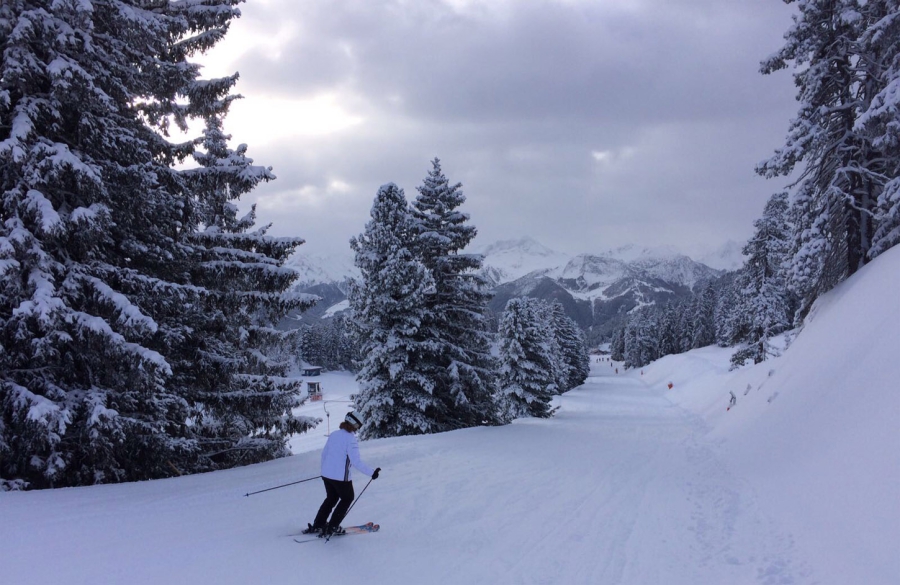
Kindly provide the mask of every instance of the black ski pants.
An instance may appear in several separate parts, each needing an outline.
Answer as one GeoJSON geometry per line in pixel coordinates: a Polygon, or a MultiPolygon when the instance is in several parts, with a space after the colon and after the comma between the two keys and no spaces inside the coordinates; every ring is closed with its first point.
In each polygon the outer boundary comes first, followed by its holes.
{"type": "Polygon", "coordinates": [[[322,477],[326,491],[326,497],[321,506],[317,514],[313,525],[318,528],[323,528],[327,524],[334,528],[339,526],[352,503],[354,499],[354,493],[353,486],[351,481],[340,481],[322,477]],[[328,517],[331,512],[331,519],[328,523],[328,517]]]}

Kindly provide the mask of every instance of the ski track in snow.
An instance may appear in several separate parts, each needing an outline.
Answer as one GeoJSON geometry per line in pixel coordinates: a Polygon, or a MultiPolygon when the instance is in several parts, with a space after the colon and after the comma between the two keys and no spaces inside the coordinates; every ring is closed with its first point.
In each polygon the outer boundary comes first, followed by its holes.
{"type": "MultiPolygon", "coordinates": [[[[557,399],[562,408],[552,420],[523,419],[504,427],[470,429],[443,434],[363,442],[363,459],[384,469],[347,518],[348,525],[371,521],[382,524],[380,533],[336,542],[298,546],[288,537],[312,518],[324,493],[318,481],[243,499],[244,492],[318,473],[318,450],[260,465],[225,472],[135,484],[0,495],[0,539],[4,543],[0,560],[12,583],[278,583],[315,582],[350,574],[364,577],[368,583],[679,584],[814,584],[808,567],[798,558],[791,538],[763,513],[751,488],[734,475],[705,438],[704,423],[631,374],[615,375],[596,363],[587,384],[557,399]]],[[[369,480],[356,473],[355,486],[358,495],[369,480]]]]}

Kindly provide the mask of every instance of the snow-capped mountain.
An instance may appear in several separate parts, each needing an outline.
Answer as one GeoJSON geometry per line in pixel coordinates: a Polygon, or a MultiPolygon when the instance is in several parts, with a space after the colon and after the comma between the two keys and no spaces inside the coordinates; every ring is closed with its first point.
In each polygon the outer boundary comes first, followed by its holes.
{"type": "Polygon", "coordinates": [[[717,249],[700,256],[698,261],[714,269],[731,271],[740,269],[746,259],[742,252],[743,244],[730,240],[717,249]]]}
{"type": "Polygon", "coordinates": [[[298,273],[298,277],[293,286],[295,291],[315,295],[320,299],[313,307],[301,313],[288,315],[278,326],[283,329],[294,329],[301,323],[313,323],[323,318],[331,317],[347,309],[348,280],[356,277],[359,273],[350,254],[327,256],[305,253],[301,246],[285,263],[286,267],[294,269],[298,273]]]}
{"type": "Polygon", "coordinates": [[[639,306],[663,303],[689,296],[698,283],[716,278],[721,272],[693,260],[670,247],[656,248],[643,248],[635,246],[626,246],[598,254],[579,254],[559,267],[536,270],[517,279],[496,285],[490,307],[494,312],[501,312],[510,298],[525,296],[558,301],[563,304],[567,314],[585,328],[589,328],[599,335],[607,333],[625,314],[639,306]]]}
{"type": "Polygon", "coordinates": [[[678,249],[672,246],[643,247],[632,244],[628,244],[614,249],[603,252],[599,256],[607,257],[624,262],[631,262],[644,259],[656,259],[671,258],[683,255],[678,249]]]}
{"type": "Polygon", "coordinates": [[[503,240],[483,247],[475,246],[473,252],[484,256],[482,273],[492,284],[496,285],[515,280],[532,272],[551,269],[561,265],[568,261],[568,255],[550,249],[529,237],[525,237],[517,240],[503,240]]]}
{"type": "MultiPolygon", "coordinates": [[[[639,306],[661,303],[688,296],[698,283],[715,278],[721,272],[680,253],[672,247],[649,248],[630,245],[596,254],[580,254],[574,257],[551,249],[529,237],[500,241],[484,246],[474,246],[471,251],[484,256],[482,274],[492,286],[494,295],[489,307],[496,313],[503,311],[509,299],[524,296],[560,301],[568,315],[585,328],[603,334],[628,312],[639,306]]],[[[346,280],[359,274],[349,257],[339,258],[305,255],[300,251],[290,258],[287,265],[301,273],[297,286],[300,291],[319,295],[323,299],[312,309],[297,317],[306,322],[333,315],[345,309],[346,280]]]]}
{"type": "Polygon", "coordinates": [[[301,246],[296,252],[287,259],[285,266],[293,269],[300,274],[295,286],[306,287],[321,284],[343,283],[346,279],[358,276],[358,271],[350,254],[327,256],[305,254],[301,246]]]}
{"type": "Polygon", "coordinates": [[[620,280],[628,275],[627,265],[622,261],[606,256],[599,256],[587,254],[582,254],[573,258],[563,266],[548,272],[547,276],[554,278],[569,290],[585,293],[590,296],[592,292],[600,290],[620,280]]]}
{"type": "Polygon", "coordinates": [[[700,281],[715,275],[715,271],[704,265],[694,261],[671,247],[653,248],[640,248],[636,246],[626,246],[596,255],[582,254],[575,257],[560,269],[548,271],[546,275],[556,279],[568,289],[586,299],[608,296],[604,294],[605,288],[629,278],[649,278],[663,281],[692,289],[700,281]]]}

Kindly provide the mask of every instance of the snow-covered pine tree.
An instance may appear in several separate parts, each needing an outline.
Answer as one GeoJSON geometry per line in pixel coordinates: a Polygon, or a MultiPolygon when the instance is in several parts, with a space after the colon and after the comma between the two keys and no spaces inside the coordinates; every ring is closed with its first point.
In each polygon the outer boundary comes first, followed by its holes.
{"type": "MultiPolygon", "coordinates": [[[[288,348],[296,344],[297,330],[283,331],[272,326],[290,312],[304,311],[315,303],[314,297],[287,292],[296,275],[282,264],[303,240],[298,238],[274,238],[265,234],[269,225],[253,231],[256,207],[240,219],[235,201],[256,187],[257,183],[274,179],[270,168],[253,165],[244,143],[233,151],[226,143],[231,137],[223,133],[220,113],[207,116],[201,151],[193,153],[198,166],[183,173],[196,205],[195,222],[183,241],[195,261],[190,281],[204,290],[203,303],[198,306],[189,332],[179,338],[180,352],[170,352],[182,361],[172,364],[176,373],[170,385],[183,378],[184,394],[192,396],[192,431],[202,444],[201,458],[192,468],[210,468],[261,461],[285,454],[288,435],[307,430],[315,421],[292,414],[303,401],[300,381],[286,377],[293,365],[288,348]]],[[[225,96],[212,111],[223,111],[234,96],[225,96]]]]}
{"type": "Polygon", "coordinates": [[[552,306],[543,299],[530,299],[538,332],[539,338],[543,340],[543,351],[548,356],[550,373],[555,387],[555,392],[560,394],[566,391],[566,385],[568,381],[567,372],[568,368],[563,357],[557,332],[554,328],[552,306]]]}
{"type": "Polygon", "coordinates": [[[679,316],[678,317],[679,303],[667,303],[661,310],[658,321],[658,347],[660,356],[669,355],[679,353],[680,347],[678,332],[679,316]]]}
{"type": "Polygon", "coordinates": [[[676,353],[683,353],[689,351],[693,348],[693,344],[695,337],[695,319],[694,319],[696,304],[696,298],[690,298],[680,305],[681,309],[678,322],[679,341],[678,344],[681,350],[676,353]]]}
{"type": "Polygon", "coordinates": [[[326,364],[329,368],[336,369],[351,370],[354,366],[354,362],[357,358],[358,351],[349,330],[348,319],[343,315],[335,315],[328,324],[326,337],[327,339],[326,347],[328,348],[326,360],[326,364]]]}
{"type": "Polygon", "coordinates": [[[499,331],[498,405],[501,418],[505,423],[524,416],[547,418],[553,415],[554,410],[550,406],[551,399],[557,392],[553,362],[554,358],[549,351],[546,329],[539,300],[527,298],[512,298],[500,318],[499,331]]]}
{"type": "Polygon", "coordinates": [[[742,250],[747,258],[738,280],[743,301],[740,306],[748,312],[750,324],[747,339],[740,339],[748,345],[734,354],[731,361],[733,366],[741,366],[747,359],[759,363],[777,354],[769,342],[770,338],[787,329],[791,322],[791,312],[790,301],[784,279],[783,265],[788,253],[791,228],[788,222],[788,193],[777,193],[770,198],[765,207],[762,217],[753,224],[757,230],[742,250]]]}
{"type": "Polygon", "coordinates": [[[491,338],[486,317],[490,294],[485,281],[478,273],[482,263],[482,255],[461,253],[477,234],[476,228],[469,224],[469,216],[458,209],[466,201],[459,183],[451,185],[443,174],[439,159],[435,158],[410,208],[417,233],[415,254],[431,273],[434,287],[425,298],[425,311],[420,331],[423,342],[423,352],[416,366],[419,374],[431,380],[434,385],[434,395],[445,403],[440,417],[431,422],[431,431],[438,432],[496,422],[495,408],[493,402],[494,384],[493,375],[495,366],[490,353],[491,338]]]}
{"type": "Polygon", "coordinates": [[[882,173],[884,185],[876,201],[875,226],[869,257],[873,258],[900,242],[900,4],[895,0],[870,0],[858,6],[866,25],[859,42],[868,70],[868,77],[877,89],[866,93],[873,96],[858,119],[856,127],[860,129],[882,155],[879,161],[872,160],[874,171],[882,173]]]}
{"type": "Polygon", "coordinates": [[[296,356],[309,363],[322,366],[330,370],[354,370],[354,363],[357,359],[357,350],[347,319],[344,315],[337,315],[329,319],[324,319],[317,323],[309,325],[305,324],[300,327],[300,339],[297,345],[296,356]]]}
{"type": "Polygon", "coordinates": [[[379,188],[364,232],[350,241],[360,273],[360,280],[351,282],[349,299],[362,357],[361,368],[357,376],[361,389],[354,402],[365,423],[361,431],[362,438],[375,438],[436,432],[435,421],[447,420],[447,403],[435,393],[436,382],[423,373],[420,362],[431,357],[431,337],[424,335],[421,330],[427,310],[425,297],[434,290],[434,282],[429,271],[413,252],[418,236],[402,189],[391,183],[379,188]]]}
{"type": "Polygon", "coordinates": [[[623,334],[623,343],[624,347],[622,357],[624,367],[628,368],[641,365],[640,336],[640,324],[637,318],[641,312],[637,311],[630,314],[626,323],[623,334]]]}
{"type": "MultiPolygon", "coordinates": [[[[192,326],[210,323],[202,311],[209,292],[191,280],[204,270],[195,252],[198,201],[185,174],[173,167],[194,151],[194,141],[174,145],[165,138],[172,122],[185,129],[187,119],[224,114],[235,78],[199,80],[199,67],[187,59],[213,46],[226,32],[239,0],[170,3],[94,2],[19,0],[0,5],[0,330],[0,477],[17,486],[45,487],[149,478],[171,474],[173,465],[186,472],[209,467],[212,453],[234,447],[208,443],[195,416],[202,410],[204,383],[187,375],[184,348],[192,326]]],[[[252,428],[241,442],[262,429],[252,428]]]]}
{"type": "Polygon", "coordinates": [[[625,354],[625,327],[623,326],[615,329],[612,334],[610,345],[610,355],[613,360],[620,361],[624,360],[625,354]]]}
{"type": "Polygon", "coordinates": [[[550,329],[556,340],[559,353],[560,366],[558,368],[561,374],[558,384],[558,392],[562,393],[583,384],[590,372],[590,358],[584,334],[575,322],[566,315],[563,306],[557,301],[547,303],[547,310],[550,329]]]}
{"type": "MultiPolygon", "coordinates": [[[[787,67],[793,61],[800,109],[797,117],[791,122],[786,144],[756,170],[767,178],[791,174],[798,166],[802,169],[795,188],[793,205],[798,209],[788,282],[804,302],[800,310],[807,310],[815,298],[860,268],[870,257],[874,233],[880,229],[876,204],[891,207],[891,194],[885,195],[885,185],[896,178],[897,167],[886,149],[889,144],[870,132],[884,121],[896,120],[896,76],[890,73],[900,42],[897,33],[898,3],[894,0],[872,2],[856,0],[798,0],[794,26],[785,34],[786,44],[762,64],[761,72],[767,74],[787,67]],[[894,104],[881,110],[884,97],[894,104]],[[861,120],[874,122],[868,132],[861,120]]],[[[890,226],[879,237],[893,232],[890,226]]],[[[891,222],[889,214],[882,219],[891,222]]]]}
{"type": "Polygon", "coordinates": [[[691,345],[692,349],[703,347],[714,344],[716,340],[716,328],[714,318],[717,299],[716,290],[712,282],[705,282],[699,286],[699,291],[695,293],[692,311],[692,325],[691,330],[692,334],[691,345]]]}
{"type": "Polygon", "coordinates": [[[659,358],[659,331],[657,310],[649,305],[633,310],[629,315],[628,322],[625,329],[624,367],[629,368],[634,368],[643,366],[659,358]]]}
{"type": "Polygon", "coordinates": [[[727,347],[735,345],[746,339],[750,328],[749,314],[744,305],[745,297],[740,293],[741,269],[724,275],[717,280],[717,287],[719,292],[715,310],[716,336],[716,343],[721,347],[727,347]]]}
{"type": "Polygon", "coordinates": [[[641,325],[640,337],[641,341],[641,365],[645,365],[662,357],[659,347],[661,329],[660,320],[662,314],[658,306],[644,308],[643,312],[643,321],[641,325]]]}
{"type": "MultiPolygon", "coordinates": [[[[141,475],[143,466],[161,464],[174,447],[166,435],[167,426],[185,418],[185,402],[165,389],[172,368],[152,345],[159,326],[134,295],[123,295],[120,281],[161,280],[131,266],[145,251],[148,263],[161,261],[163,247],[159,241],[178,232],[173,211],[180,202],[162,184],[179,182],[176,175],[161,164],[159,177],[152,177],[154,157],[173,161],[177,150],[161,141],[143,124],[134,101],[155,89],[154,79],[139,69],[166,51],[168,27],[162,14],[114,10],[101,22],[94,22],[94,8],[84,3],[3,2],[1,19],[2,61],[0,68],[0,188],[2,192],[0,238],[0,328],[3,351],[0,357],[0,406],[4,423],[0,477],[15,478],[34,487],[113,481],[141,475]],[[133,33],[130,55],[122,52],[118,41],[133,33]],[[130,234],[142,219],[147,224],[141,237],[130,234]],[[170,235],[149,225],[153,215],[170,235]],[[132,451],[131,462],[123,459],[125,443],[132,451]]],[[[162,59],[158,67],[165,73],[171,66],[162,59]]]]}
{"type": "Polygon", "coordinates": [[[325,345],[323,328],[316,323],[311,325],[304,325],[298,328],[299,334],[299,339],[298,348],[302,360],[311,365],[325,365],[325,345]]]}

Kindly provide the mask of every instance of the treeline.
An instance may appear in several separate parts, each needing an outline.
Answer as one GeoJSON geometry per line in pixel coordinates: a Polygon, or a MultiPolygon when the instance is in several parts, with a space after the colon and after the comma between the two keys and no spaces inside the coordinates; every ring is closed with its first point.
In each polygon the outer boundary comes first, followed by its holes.
{"type": "Polygon", "coordinates": [[[296,342],[292,347],[292,355],[295,360],[307,362],[308,364],[321,366],[328,370],[340,370],[355,371],[359,358],[359,344],[353,332],[347,316],[341,314],[327,319],[323,319],[318,323],[302,325],[298,328],[296,342]]]}
{"type": "Polygon", "coordinates": [[[636,310],[613,338],[613,355],[631,366],[641,366],[661,356],[713,343],[738,347],[731,362],[736,366],[751,361],[758,363],[778,353],[769,340],[789,328],[800,324],[816,299],[900,241],[900,91],[900,9],[896,1],[841,0],[830,2],[799,2],[795,25],[788,31],[784,47],[762,63],[762,72],[768,74],[794,64],[799,112],[790,125],[786,143],[756,169],[765,177],[799,174],[788,192],[773,194],[755,227],[755,233],[743,251],[747,258],[741,270],[701,289],[693,300],[682,304],[636,310]]]}
{"type": "Polygon", "coordinates": [[[624,360],[626,367],[640,367],[660,357],[714,344],[724,347],[739,346],[731,361],[735,367],[749,361],[757,363],[780,353],[770,340],[793,326],[794,319],[802,319],[800,297],[787,286],[790,242],[793,233],[786,193],[780,193],[772,197],[766,206],[762,217],[755,222],[755,234],[742,250],[747,259],[741,269],[697,286],[693,297],[678,303],[644,307],[631,313],[624,326],[614,331],[610,350],[615,360],[624,360]]]}

